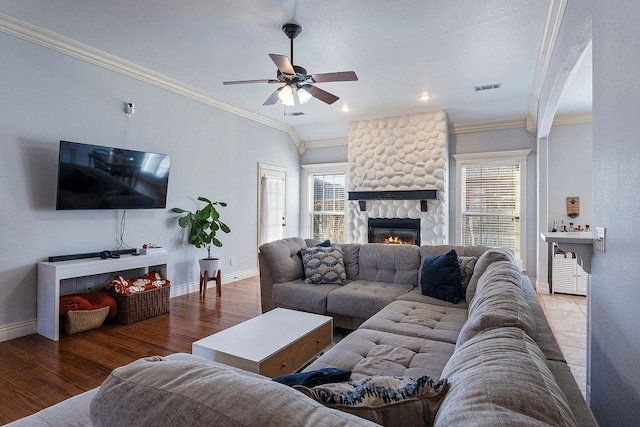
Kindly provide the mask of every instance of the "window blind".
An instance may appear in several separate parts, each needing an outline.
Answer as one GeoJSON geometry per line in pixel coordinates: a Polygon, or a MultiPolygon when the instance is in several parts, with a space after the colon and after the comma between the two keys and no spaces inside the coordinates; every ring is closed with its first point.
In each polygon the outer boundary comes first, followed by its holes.
{"type": "Polygon", "coordinates": [[[345,242],[345,236],[345,174],[343,173],[318,173],[310,175],[312,200],[311,219],[311,223],[312,237],[319,240],[329,239],[338,242],[345,242]]]}
{"type": "Polygon", "coordinates": [[[470,164],[462,166],[462,241],[464,245],[479,245],[507,247],[514,251],[516,258],[520,258],[520,162],[505,164],[470,164]]]}

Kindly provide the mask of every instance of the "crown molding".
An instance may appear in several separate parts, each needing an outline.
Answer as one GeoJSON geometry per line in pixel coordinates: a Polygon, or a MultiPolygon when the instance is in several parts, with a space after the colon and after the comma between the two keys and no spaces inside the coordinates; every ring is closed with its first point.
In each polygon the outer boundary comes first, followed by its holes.
{"type": "Polygon", "coordinates": [[[457,124],[450,124],[449,131],[450,135],[456,135],[473,133],[502,130],[520,128],[525,128],[527,121],[524,117],[520,119],[513,119],[497,121],[475,123],[457,124]]]}
{"type": "Polygon", "coordinates": [[[291,126],[255,112],[218,99],[203,90],[118,57],[103,51],[19,19],[0,11],[0,32],[10,35],[64,54],[143,82],[202,103],[260,123],[282,131],[288,134],[297,147],[299,154],[305,153],[304,143],[291,126]]]}
{"type": "Polygon", "coordinates": [[[322,148],[326,147],[339,146],[348,145],[348,138],[344,137],[343,138],[321,139],[320,140],[304,141],[304,144],[307,149],[314,148],[322,148]]]}
{"type": "Polygon", "coordinates": [[[592,113],[582,113],[584,114],[563,115],[559,115],[555,116],[553,121],[552,126],[556,126],[576,124],[591,123],[593,119],[592,113]]]}
{"type": "Polygon", "coordinates": [[[530,96],[529,111],[527,118],[527,130],[535,136],[537,132],[538,113],[539,102],[543,86],[547,74],[553,51],[567,4],[567,0],[549,0],[546,15],[545,22],[536,63],[530,96]]]}

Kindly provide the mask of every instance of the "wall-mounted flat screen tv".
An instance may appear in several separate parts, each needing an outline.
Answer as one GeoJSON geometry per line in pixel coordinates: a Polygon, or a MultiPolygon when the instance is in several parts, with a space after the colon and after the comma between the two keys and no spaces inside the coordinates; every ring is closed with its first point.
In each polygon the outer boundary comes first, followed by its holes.
{"type": "Polygon", "coordinates": [[[142,209],[165,208],[170,166],[170,156],[168,155],[65,141],[60,141],[56,209],[61,210],[122,209],[142,209]]]}

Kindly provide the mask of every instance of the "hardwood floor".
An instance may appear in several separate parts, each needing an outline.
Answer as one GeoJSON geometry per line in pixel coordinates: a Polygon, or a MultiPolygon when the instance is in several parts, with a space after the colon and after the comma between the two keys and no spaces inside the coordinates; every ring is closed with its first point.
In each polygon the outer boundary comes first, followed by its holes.
{"type": "Polygon", "coordinates": [[[129,325],[107,323],[100,328],[73,335],[62,335],[60,341],[55,342],[36,334],[0,343],[0,420],[0,424],[8,423],[100,385],[113,369],[142,357],[180,352],[190,353],[192,342],[239,323],[260,314],[260,301],[258,277],[223,285],[221,298],[216,297],[215,292],[207,292],[206,301],[194,293],[170,299],[170,313],[129,325]]]}

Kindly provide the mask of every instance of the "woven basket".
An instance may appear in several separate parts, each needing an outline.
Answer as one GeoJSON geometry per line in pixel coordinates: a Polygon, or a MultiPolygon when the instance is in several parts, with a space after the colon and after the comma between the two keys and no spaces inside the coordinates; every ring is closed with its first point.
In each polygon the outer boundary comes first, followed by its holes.
{"type": "Polygon", "coordinates": [[[121,324],[130,324],[169,312],[169,302],[170,286],[163,287],[126,295],[110,292],[110,294],[117,302],[118,309],[116,321],[121,324]]]}
{"type": "Polygon", "coordinates": [[[67,334],[73,334],[100,327],[105,320],[109,312],[110,308],[109,306],[91,310],[69,310],[63,315],[62,324],[63,331],[67,334]]]}

